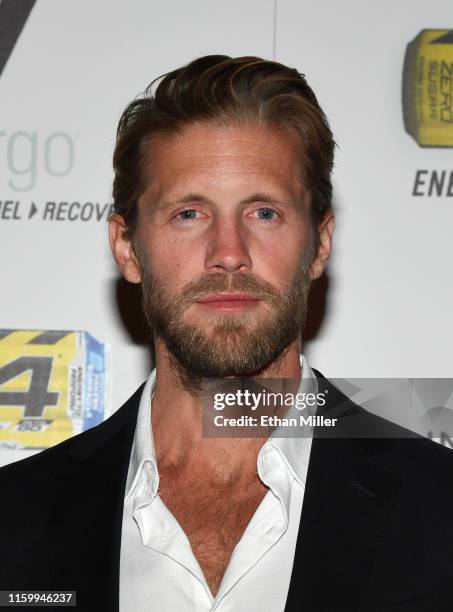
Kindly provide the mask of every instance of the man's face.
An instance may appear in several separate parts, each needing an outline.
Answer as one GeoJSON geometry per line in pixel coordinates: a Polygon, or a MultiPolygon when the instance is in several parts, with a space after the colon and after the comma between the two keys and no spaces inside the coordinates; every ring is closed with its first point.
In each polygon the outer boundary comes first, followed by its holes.
{"type": "Polygon", "coordinates": [[[254,375],[279,357],[284,349],[299,336],[304,319],[310,278],[316,275],[313,271],[313,231],[310,224],[309,197],[300,180],[300,165],[296,138],[291,131],[280,131],[249,124],[222,126],[197,123],[186,128],[181,134],[158,138],[150,145],[146,172],[147,188],[139,200],[137,229],[134,239],[135,253],[126,264],[113,248],[126,279],[142,283],[144,308],[158,341],[163,341],[170,352],[190,375],[209,377],[254,375]]]}

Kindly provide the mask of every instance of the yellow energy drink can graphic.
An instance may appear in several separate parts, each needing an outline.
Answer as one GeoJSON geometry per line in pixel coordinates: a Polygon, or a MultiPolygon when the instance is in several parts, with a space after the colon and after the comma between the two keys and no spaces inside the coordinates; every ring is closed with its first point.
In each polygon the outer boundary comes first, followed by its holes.
{"type": "Polygon", "coordinates": [[[407,46],[404,63],[403,76],[403,112],[405,129],[416,141],[420,146],[439,147],[453,147],[453,30],[443,29],[425,29],[407,46]]]}
{"type": "Polygon", "coordinates": [[[31,330],[0,330],[0,449],[40,449],[52,446],[101,422],[105,418],[106,398],[106,346],[87,333],[79,331],[31,330]]]}

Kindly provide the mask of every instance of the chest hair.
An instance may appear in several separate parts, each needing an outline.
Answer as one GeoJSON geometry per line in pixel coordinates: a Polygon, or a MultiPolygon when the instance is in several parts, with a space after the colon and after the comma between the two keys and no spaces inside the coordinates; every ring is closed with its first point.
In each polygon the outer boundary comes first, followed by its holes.
{"type": "Polygon", "coordinates": [[[160,473],[160,497],[174,516],[189,539],[192,550],[200,565],[213,596],[217,593],[232,553],[268,489],[259,479],[258,474],[248,487],[217,484],[189,481],[183,481],[169,470],[160,473]]]}

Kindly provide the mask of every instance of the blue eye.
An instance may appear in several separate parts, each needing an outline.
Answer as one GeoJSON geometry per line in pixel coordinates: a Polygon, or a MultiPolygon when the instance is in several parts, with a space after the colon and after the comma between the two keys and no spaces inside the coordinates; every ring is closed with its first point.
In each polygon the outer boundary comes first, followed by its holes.
{"type": "Polygon", "coordinates": [[[275,215],[275,211],[269,208],[264,207],[259,209],[258,210],[258,216],[260,219],[269,221],[273,219],[275,215]]]}
{"type": "Polygon", "coordinates": [[[197,211],[193,209],[187,209],[178,213],[176,216],[184,220],[189,219],[195,219],[198,211],[197,211]]]}

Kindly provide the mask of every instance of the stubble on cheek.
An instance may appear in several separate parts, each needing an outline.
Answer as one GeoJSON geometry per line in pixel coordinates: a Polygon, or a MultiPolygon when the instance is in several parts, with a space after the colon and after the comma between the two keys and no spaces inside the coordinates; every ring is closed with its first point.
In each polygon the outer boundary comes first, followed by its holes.
{"type": "Polygon", "coordinates": [[[180,267],[166,255],[167,273],[159,261],[159,275],[153,269],[153,260],[150,255],[145,258],[141,256],[139,247],[135,250],[142,276],[142,298],[144,313],[154,336],[162,339],[175,366],[190,380],[198,377],[215,378],[229,376],[252,376],[278,358],[284,350],[302,331],[306,316],[308,294],[310,286],[309,270],[314,248],[312,237],[310,243],[301,255],[295,270],[287,282],[278,288],[273,284],[251,272],[235,272],[231,274],[225,272],[203,273],[176,290],[175,286],[179,286],[180,267]],[[194,302],[207,294],[232,291],[248,293],[258,300],[257,307],[240,313],[209,312],[206,308],[194,306],[194,302]]]}

